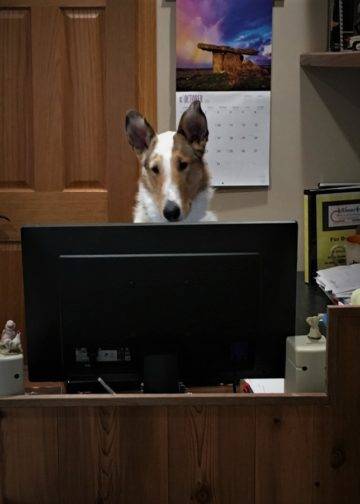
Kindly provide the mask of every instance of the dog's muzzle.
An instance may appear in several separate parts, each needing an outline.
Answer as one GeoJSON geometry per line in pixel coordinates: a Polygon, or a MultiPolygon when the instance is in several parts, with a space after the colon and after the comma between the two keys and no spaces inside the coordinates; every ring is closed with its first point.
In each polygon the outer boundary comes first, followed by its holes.
{"type": "Polygon", "coordinates": [[[167,201],[163,211],[163,214],[166,219],[171,222],[174,222],[178,220],[181,214],[181,212],[180,208],[175,202],[171,201],[167,201]]]}

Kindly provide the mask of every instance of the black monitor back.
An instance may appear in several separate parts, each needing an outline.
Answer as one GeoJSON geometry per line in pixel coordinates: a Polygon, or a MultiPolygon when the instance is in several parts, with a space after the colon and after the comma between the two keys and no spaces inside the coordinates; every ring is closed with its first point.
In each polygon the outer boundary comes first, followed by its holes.
{"type": "Polygon", "coordinates": [[[60,307],[63,366],[69,379],[80,379],[128,374],[131,370],[139,376],[143,376],[143,365],[147,355],[162,354],[176,354],[178,362],[179,378],[185,385],[218,383],[232,381],[234,374],[247,373],[253,371],[256,343],[262,334],[261,319],[262,308],[261,262],[259,254],[222,253],[218,254],[172,254],[92,255],[60,256],[60,307]]]}
{"type": "Polygon", "coordinates": [[[60,325],[59,321],[60,291],[60,256],[89,255],[178,254],[196,254],[233,253],[256,254],[260,255],[263,308],[261,320],[264,331],[256,349],[255,364],[250,376],[266,377],[283,376],[285,356],[285,340],[288,335],[294,334],[295,326],[296,267],[297,261],[297,226],[296,222],[260,223],[217,223],[184,225],[158,224],[141,225],[127,224],[48,226],[31,226],[22,228],[22,244],[29,376],[31,380],[62,380],[67,378],[62,359],[60,325]]]}

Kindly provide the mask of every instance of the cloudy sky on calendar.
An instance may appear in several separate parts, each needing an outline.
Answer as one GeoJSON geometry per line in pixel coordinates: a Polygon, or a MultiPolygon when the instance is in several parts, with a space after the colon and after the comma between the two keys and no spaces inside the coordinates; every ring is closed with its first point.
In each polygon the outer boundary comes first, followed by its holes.
{"type": "Polygon", "coordinates": [[[253,48],[259,51],[259,55],[250,59],[260,65],[271,65],[272,15],[273,0],[177,0],[177,68],[200,68],[212,67],[212,54],[196,48],[199,42],[220,45],[227,45],[232,47],[253,48]]]}

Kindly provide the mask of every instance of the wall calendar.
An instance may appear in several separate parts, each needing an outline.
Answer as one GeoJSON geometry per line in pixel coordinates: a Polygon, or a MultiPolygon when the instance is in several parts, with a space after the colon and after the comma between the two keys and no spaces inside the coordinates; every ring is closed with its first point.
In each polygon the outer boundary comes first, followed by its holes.
{"type": "Polygon", "coordinates": [[[176,112],[177,120],[193,100],[200,100],[208,120],[209,140],[207,147],[206,157],[212,176],[212,185],[217,186],[269,186],[270,141],[271,56],[272,40],[272,0],[177,0],[177,35],[176,112]]]}

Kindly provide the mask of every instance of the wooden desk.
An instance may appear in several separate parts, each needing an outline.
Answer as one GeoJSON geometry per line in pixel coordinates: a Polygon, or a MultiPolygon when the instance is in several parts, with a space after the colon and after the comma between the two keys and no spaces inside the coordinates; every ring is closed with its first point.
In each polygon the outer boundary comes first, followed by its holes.
{"type": "Polygon", "coordinates": [[[25,396],[0,399],[0,502],[10,504],[72,503],[161,504],[213,503],[218,504],[311,504],[355,504],[360,502],[360,309],[331,307],[328,341],[328,394],[294,395],[237,395],[218,393],[183,395],[119,395],[69,396],[65,395],[25,396]]]}

